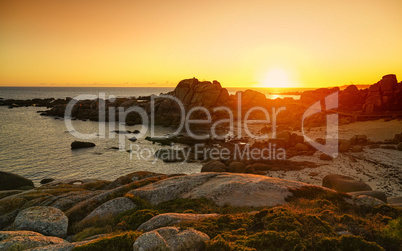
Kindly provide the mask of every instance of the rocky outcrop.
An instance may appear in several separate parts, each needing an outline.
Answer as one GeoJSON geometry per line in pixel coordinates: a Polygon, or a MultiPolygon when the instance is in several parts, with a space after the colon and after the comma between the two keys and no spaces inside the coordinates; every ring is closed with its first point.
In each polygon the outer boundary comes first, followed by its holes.
{"type": "Polygon", "coordinates": [[[186,109],[190,109],[197,106],[201,106],[207,108],[207,109],[218,106],[223,104],[229,99],[229,95],[226,89],[222,88],[221,84],[217,81],[210,82],[206,81],[201,82],[194,78],[180,81],[179,83],[171,94],[182,102],[186,109]]]}
{"type": "Polygon", "coordinates": [[[247,174],[215,173],[202,173],[186,176],[174,177],[145,186],[129,192],[129,194],[142,198],[155,205],[165,201],[180,198],[188,198],[192,199],[201,198],[206,198],[211,200],[220,206],[226,205],[237,206],[248,206],[253,207],[272,206],[285,203],[285,198],[291,194],[288,188],[296,188],[309,185],[304,183],[273,178],[264,176],[247,174]]]}
{"type": "Polygon", "coordinates": [[[344,90],[340,93],[339,98],[339,108],[344,111],[357,111],[361,110],[368,92],[367,90],[360,90],[354,85],[350,85],[344,90]]]}
{"type": "Polygon", "coordinates": [[[23,250],[47,246],[47,245],[62,244],[68,244],[69,242],[57,237],[45,236],[39,233],[31,231],[0,231],[0,251],[13,250],[23,250]]]}
{"type": "Polygon", "coordinates": [[[230,163],[228,167],[229,171],[235,173],[245,173],[245,172],[247,168],[245,164],[241,162],[235,161],[234,161],[230,163]]]}
{"type": "Polygon", "coordinates": [[[386,203],[383,202],[383,201],[373,197],[365,195],[360,195],[354,198],[353,199],[354,204],[358,206],[373,207],[381,205],[386,203]]]}
{"type": "Polygon", "coordinates": [[[321,101],[321,104],[324,104],[325,98],[326,97],[331,94],[337,92],[339,92],[339,88],[337,87],[333,87],[335,88],[322,88],[314,90],[308,91],[303,92],[300,99],[302,105],[309,106],[318,101],[321,101]]]}
{"type": "Polygon", "coordinates": [[[132,182],[128,184],[120,186],[110,190],[104,191],[99,194],[88,199],[80,202],[75,205],[69,209],[65,211],[69,219],[70,225],[80,221],[85,218],[85,216],[89,214],[99,206],[108,201],[114,198],[121,197],[125,195],[129,191],[135,188],[137,188],[156,181],[161,180],[168,177],[167,175],[160,175],[162,176],[151,177],[140,179],[137,181],[132,182]]]}
{"type": "Polygon", "coordinates": [[[115,180],[105,188],[108,189],[113,189],[139,180],[152,177],[157,177],[164,176],[164,174],[156,173],[145,171],[140,171],[138,172],[134,172],[120,177],[115,180]]]}
{"type": "Polygon", "coordinates": [[[322,182],[322,186],[328,188],[333,189],[339,192],[347,192],[366,191],[370,191],[372,190],[370,186],[365,183],[361,181],[359,181],[347,176],[335,174],[331,174],[324,177],[322,182]]]}
{"type": "Polygon", "coordinates": [[[387,111],[391,111],[402,110],[402,83],[398,83],[395,74],[384,75],[380,81],[370,87],[368,91],[367,97],[363,106],[364,113],[382,112],[387,111]]]}
{"type": "Polygon", "coordinates": [[[323,88],[310,91],[303,92],[301,96],[301,105],[308,106],[318,101],[324,101],[325,97],[337,91],[339,92],[339,110],[349,112],[363,112],[367,114],[390,111],[402,111],[402,82],[398,83],[395,74],[390,74],[382,77],[380,81],[366,89],[359,90],[355,85],[351,85],[342,91],[341,91],[336,87],[331,89],[327,88],[323,88]]]}
{"type": "Polygon", "coordinates": [[[42,246],[35,248],[29,249],[29,251],[72,251],[76,247],[84,245],[90,242],[91,241],[80,241],[82,242],[64,243],[58,244],[54,244],[43,246],[42,246]]]}
{"type": "MultiPolygon", "coordinates": [[[[228,91],[221,86],[219,82],[215,81],[211,82],[207,81],[200,82],[197,78],[181,80],[174,90],[169,94],[178,99],[183,104],[183,108],[187,111],[194,107],[202,106],[208,110],[226,103],[229,98],[228,91]]],[[[181,108],[176,102],[170,99],[162,99],[156,104],[155,123],[163,125],[178,125],[181,119],[181,108]]],[[[203,118],[207,115],[201,111],[197,111],[193,113],[192,118],[203,118]]]]}
{"type": "Polygon", "coordinates": [[[101,221],[104,219],[115,216],[123,212],[136,208],[136,205],[129,199],[125,197],[120,197],[111,200],[101,205],[91,212],[88,216],[83,219],[83,222],[97,221],[101,221]]]}
{"type": "Polygon", "coordinates": [[[40,182],[40,184],[46,184],[54,181],[54,179],[52,178],[44,178],[46,179],[42,179],[40,182]]]}
{"type": "Polygon", "coordinates": [[[385,203],[387,203],[387,197],[384,192],[378,191],[361,191],[357,192],[352,192],[348,193],[355,197],[357,197],[361,195],[364,195],[372,197],[380,200],[384,202],[385,203]]]}
{"type": "Polygon", "coordinates": [[[75,141],[71,143],[71,149],[75,149],[86,148],[95,147],[95,144],[91,142],[83,142],[79,141],[75,141]]]}
{"type": "Polygon", "coordinates": [[[150,232],[148,232],[138,237],[133,246],[133,250],[137,251],[170,250],[180,251],[193,250],[195,251],[204,249],[206,241],[210,240],[209,236],[199,231],[190,228],[183,230],[176,227],[163,227],[150,232]]]}
{"type": "Polygon", "coordinates": [[[24,177],[12,173],[0,171],[0,190],[9,190],[26,189],[30,189],[34,188],[34,185],[32,181],[24,177]]]}
{"type": "Polygon", "coordinates": [[[67,216],[60,210],[56,208],[52,207],[45,207],[37,206],[28,208],[20,212],[17,216],[14,222],[14,227],[19,230],[28,230],[38,232],[50,236],[54,236],[63,238],[67,236],[68,220],[67,216]]]}
{"type": "Polygon", "coordinates": [[[219,161],[209,161],[202,166],[201,171],[202,172],[223,172],[227,171],[226,165],[219,161]]]}
{"type": "Polygon", "coordinates": [[[368,139],[366,135],[355,135],[353,136],[352,136],[349,142],[352,144],[350,145],[366,145],[368,141],[368,139]]]}
{"type": "Polygon", "coordinates": [[[164,213],[166,214],[162,214],[155,216],[138,227],[137,231],[142,231],[146,232],[154,230],[158,228],[169,226],[172,226],[180,222],[183,222],[196,221],[211,217],[215,217],[219,215],[217,214],[200,214],[180,213],[164,213]]]}

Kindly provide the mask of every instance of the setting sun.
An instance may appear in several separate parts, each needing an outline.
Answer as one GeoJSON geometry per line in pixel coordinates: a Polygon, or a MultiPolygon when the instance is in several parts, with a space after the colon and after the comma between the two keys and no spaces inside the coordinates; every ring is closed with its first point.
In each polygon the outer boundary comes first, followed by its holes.
{"type": "Polygon", "coordinates": [[[275,68],[270,70],[269,70],[265,76],[265,77],[262,82],[263,87],[275,87],[279,88],[290,87],[294,87],[295,85],[291,80],[289,73],[284,70],[280,68],[275,68]]]}

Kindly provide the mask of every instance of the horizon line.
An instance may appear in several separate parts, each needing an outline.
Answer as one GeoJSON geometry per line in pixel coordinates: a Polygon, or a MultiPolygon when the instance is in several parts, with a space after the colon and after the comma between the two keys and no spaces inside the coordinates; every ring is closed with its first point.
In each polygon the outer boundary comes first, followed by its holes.
{"type": "MultiPolygon", "coordinates": [[[[24,88],[28,87],[37,88],[174,88],[178,85],[177,84],[173,86],[151,86],[147,85],[135,86],[124,86],[120,85],[116,86],[103,86],[81,85],[80,86],[74,85],[70,86],[62,85],[14,85],[16,86],[9,85],[0,85],[0,87],[11,88],[24,88]]],[[[227,88],[234,89],[238,88],[259,89],[309,89],[330,88],[341,87],[353,85],[358,86],[370,86],[374,84],[356,84],[350,83],[352,84],[348,84],[325,86],[302,87],[268,87],[270,86],[265,87],[255,86],[256,87],[250,86],[232,86],[228,87],[222,86],[222,88],[229,89],[227,88]]]]}

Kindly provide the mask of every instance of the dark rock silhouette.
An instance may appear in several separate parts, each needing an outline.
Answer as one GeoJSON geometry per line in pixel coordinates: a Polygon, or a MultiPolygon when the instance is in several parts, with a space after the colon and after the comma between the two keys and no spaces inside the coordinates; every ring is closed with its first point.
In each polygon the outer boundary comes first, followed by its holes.
{"type": "Polygon", "coordinates": [[[300,100],[303,106],[304,105],[308,106],[318,101],[326,101],[323,99],[329,95],[336,92],[339,92],[339,87],[336,87],[332,88],[322,88],[310,91],[306,91],[302,93],[300,100]]]}
{"type": "Polygon", "coordinates": [[[363,109],[365,113],[381,112],[386,111],[402,110],[402,83],[398,83],[395,75],[391,74],[383,76],[380,81],[369,87],[367,97],[363,106],[363,109]]]}
{"type": "MultiPolygon", "coordinates": [[[[212,121],[229,118],[228,112],[224,110],[214,110],[214,108],[222,106],[230,109],[234,119],[244,119],[245,114],[253,107],[262,107],[269,111],[273,108],[286,107],[286,110],[279,113],[277,120],[286,129],[298,130],[301,126],[301,117],[309,106],[320,100],[323,108],[325,99],[329,94],[339,92],[339,104],[337,111],[345,113],[340,118],[340,124],[346,124],[357,120],[359,115],[365,119],[378,119],[378,115],[386,115],[392,117],[391,111],[402,112],[402,82],[398,83],[395,74],[386,75],[377,83],[360,91],[356,85],[347,86],[342,92],[339,87],[329,88],[322,88],[303,92],[299,100],[277,98],[273,100],[266,98],[265,94],[252,90],[241,91],[232,96],[218,81],[200,81],[196,78],[181,80],[173,91],[167,94],[177,99],[176,101],[166,97],[159,96],[153,96],[134,98],[117,98],[112,101],[98,99],[76,101],[70,114],[65,114],[73,119],[97,121],[103,120],[103,116],[98,115],[100,111],[105,110],[104,119],[108,121],[118,121],[124,117],[127,125],[143,124],[142,118],[138,112],[128,110],[135,107],[144,111],[149,117],[154,114],[154,125],[177,126],[182,122],[182,112],[188,113],[193,107],[204,107],[212,116],[212,121]],[[241,96],[241,114],[237,113],[239,96],[241,96]],[[184,106],[180,107],[177,102],[177,100],[184,106]],[[155,97],[155,103],[150,102],[155,97]]],[[[70,101],[74,101],[70,98],[63,99],[0,100],[0,105],[13,108],[17,107],[34,105],[39,106],[45,106],[50,109],[46,111],[40,111],[40,115],[47,116],[64,117],[67,105],[70,101]]],[[[325,126],[326,113],[316,113],[308,118],[303,125],[307,127],[325,126]]],[[[266,115],[262,112],[257,110],[249,114],[248,119],[266,120],[266,115]]],[[[191,114],[190,119],[207,119],[206,111],[196,110],[191,114]]]]}
{"type": "Polygon", "coordinates": [[[34,185],[32,181],[26,178],[19,175],[7,172],[0,171],[0,190],[6,190],[25,189],[29,189],[34,188],[34,185]]]}
{"type": "Polygon", "coordinates": [[[55,180],[52,178],[44,178],[46,179],[42,179],[40,182],[40,184],[46,184],[51,182],[55,180]]]}
{"type": "Polygon", "coordinates": [[[325,187],[333,189],[339,192],[348,192],[367,191],[371,191],[372,189],[369,185],[361,181],[356,180],[351,177],[335,174],[331,174],[324,177],[322,182],[322,186],[325,187]]]}
{"type": "Polygon", "coordinates": [[[91,142],[83,142],[79,141],[75,141],[71,143],[71,149],[75,149],[86,148],[95,147],[95,144],[91,142]]]}

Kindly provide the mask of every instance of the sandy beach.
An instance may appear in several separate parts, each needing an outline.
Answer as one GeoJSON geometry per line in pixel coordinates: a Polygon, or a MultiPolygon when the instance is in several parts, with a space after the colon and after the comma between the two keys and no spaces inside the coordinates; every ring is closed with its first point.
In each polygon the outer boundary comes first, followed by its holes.
{"type": "MultiPolygon", "coordinates": [[[[329,174],[339,174],[349,176],[362,181],[370,185],[373,190],[383,191],[389,196],[402,196],[402,152],[396,150],[379,148],[371,149],[366,145],[362,152],[353,153],[355,152],[339,153],[338,157],[330,161],[319,159],[321,152],[317,152],[312,156],[296,156],[289,159],[293,161],[310,161],[321,165],[316,168],[308,168],[298,171],[272,171],[268,173],[268,176],[303,182],[315,185],[322,185],[322,178],[329,174]]],[[[402,120],[393,120],[385,122],[384,120],[357,122],[345,125],[339,126],[339,139],[349,139],[355,135],[366,135],[369,141],[379,141],[384,142],[393,139],[395,134],[401,133],[402,129],[402,120]]],[[[308,136],[315,139],[323,136],[325,132],[325,126],[309,129],[308,136]]],[[[379,146],[397,146],[394,144],[383,144],[379,146]]]]}

